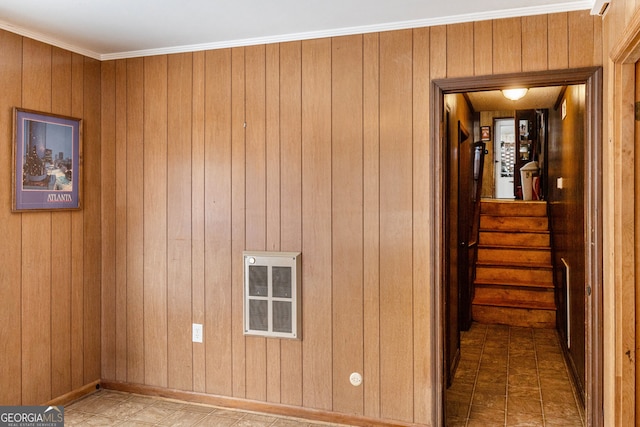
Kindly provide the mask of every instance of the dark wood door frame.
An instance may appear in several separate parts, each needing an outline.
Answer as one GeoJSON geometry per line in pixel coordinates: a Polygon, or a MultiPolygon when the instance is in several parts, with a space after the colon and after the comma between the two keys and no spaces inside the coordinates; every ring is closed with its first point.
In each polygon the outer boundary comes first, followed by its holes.
{"type": "Polygon", "coordinates": [[[432,232],[434,237],[431,250],[433,270],[432,283],[432,310],[435,322],[433,326],[433,377],[438,383],[434,385],[434,425],[443,425],[445,412],[444,325],[444,289],[443,277],[446,246],[444,222],[445,196],[446,143],[443,129],[444,95],[450,93],[460,93],[484,90],[496,90],[511,86],[522,86],[531,87],[585,84],[586,101],[585,194],[585,215],[586,287],[590,294],[585,305],[586,331],[585,343],[586,375],[585,387],[586,395],[585,407],[587,426],[603,426],[603,343],[602,240],[602,67],[597,67],[575,69],[433,80],[431,94],[431,154],[434,164],[432,175],[434,186],[434,195],[432,232]]]}

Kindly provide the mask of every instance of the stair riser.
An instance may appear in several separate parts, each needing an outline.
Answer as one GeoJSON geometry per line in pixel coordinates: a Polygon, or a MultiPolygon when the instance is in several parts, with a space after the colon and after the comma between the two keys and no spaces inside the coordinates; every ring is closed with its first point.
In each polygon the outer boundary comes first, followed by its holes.
{"type": "Polygon", "coordinates": [[[546,217],[503,217],[482,215],[480,222],[480,230],[519,230],[542,231],[548,230],[548,221],[546,217]]]}
{"type": "Polygon", "coordinates": [[[494,281],[500,281],[504,283],[515,283],[513,284],[530,282],[537,283],[553,283],[553,279],[551,270],[543,269],[514,269],[497,267],[487,267],[477,266],[476,273],[476,279],[479,281],[485,280],[494,281]]]}
{"type": "Polygon", "coordinates": [[[484,214],[502,216],[541,216],[546,217],[547,213],[546,202],[529,203],[517,202],[502,202],[488,201],[481,203],[481,213],[484,214]]]}
{"type": "Polygon", "coordinates": [[[486,324],[500,324],[513,326],[539,328],[555,328],[556,324],[556,315],[555,311],[549,310],[539,310],[523,309],[504,307],[478,306],[474,305],[472,308],[472,316],[474,321],[486,324]]]}
{"type": "Polygon", "coordinates": [[[548,233],[521,233],[499,232],[492,232],[480,231],[479,242],[482,245],[493,245],[516,246],[525,246],[546,247],[550,246],[550,238],[548,233]]]}
{"type": "Polygon", "coordinates": [[[551,264],[551,255],[549,250],[510,249],[492,248],[479,248],[477,256],[478,261],[492,262],[496,261],[514,263],[530,263],[551,264]]]}
{"type": "Polygon", "coordinates": [[[555,299],[553,289],[536,290],[508,287],[510,288],[498,287],[475,286],[475,297],[477,301],[492,301],[502,303],[505,305],[512,301],[519,302],[523,301],[541,303],[546,303],[551,305],[555,305],[555,299]]]}

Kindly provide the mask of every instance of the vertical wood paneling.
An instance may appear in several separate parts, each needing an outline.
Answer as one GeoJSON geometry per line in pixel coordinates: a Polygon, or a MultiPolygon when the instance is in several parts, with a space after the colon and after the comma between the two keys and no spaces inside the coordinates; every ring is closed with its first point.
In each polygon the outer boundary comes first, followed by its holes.
{"type": "Polygon", "coordinates": [[[522,45],[521,18],[511,18],[507,19],[493,20],[493,33],[500,36],[493,37],[493,73],[497,74],[519,72],[522,70],[522,45]]]}
{"type": "Polygon", "coordinates": [[[267,185],[266,176],[266,128],[265,124],[266,106],[265,81],[266,77],[265,62],[265,45],[249,47],[245,49],[246,125],[246,152],[245,156],[246,174],[246,249],[251,250],[266,250],[266,189],[267,185]]]}
{"type": "MultiPolygon", "coordinates": [[[[302,77],[301,42],[292,42],[280,45],[280,119],[281,173],[281,217],[280,221],[281,251],[302,251],[302,245],[302,92],[301,75],[302,77]]],[[[281,403],[301,406],[303,402],[302,351],[302,341],[281,340],[281,403]]],[[[303,340],[306,326],[303,324],[303,340]]]]}
{"type": "Polygon", "coordinates": [[[265,60],[265,139],[266,171],[266,250],[280,250],[281,232],[281,181],[280,118],[280,45],[276,44],[266,45],[265,60]]]}
{"type": "MultiPolygon", "coordinates": [[[[592,55],[592,63],[598,65],[602,65],[605,69],[603,62],[603,54],[604,50],[603,47],[605,42],[604,37],[604,26],[602,23],[602,18],[597,16],[592,17],[594,26],[594,43],[592,55]]],[[[603,110],[606,111],[606,107],[603,107],[603,110]]],[[[602,114],[606,117],[606,112],[602,114]]],[[[609,62],[608,66],[612,66],[609,62]]]]}
{"type": "Polygon", "coordinates": [[[126,191],[127,213],[127,282],[127,381],[135,383],[144,383],[145,374],[144,349],[144,267],[143,261],[144,247],[144,219],[143,188],[144,154],[145,150],[143,134],[144,112],[144,75],[144,59],[132,59],[127,61],[127,118],[126,165],[127,187],[126,191]]]}
{"type": "MultiPolygon", "coordinates": [[[[636,328],[629,327],[625,328],[624,325],[636,325],[636,292],[635,261],[636,257],[634,239],[635,203],[627,203],[623,196],[615,201],[614,218],[618,236],[616,243],[616,253],[628,255],[616,257],[616,281],[619,285],[617,289],[615,318],[616,328],[619,333],[616,343],[616,409],[619,425],[634,424],[636,411],[636,362],[630,355],[634,353],[636,346],[636,328]]],[[[636,141],[635,132],[636,124],[634,119],[635,85],[636,70],[635,64],[618,64],[615,69],[616,89],[616,109],[619,116],[615,131],[616,160],[614,182],[616,194],[623,195],[633,194],[637,191],[634,187],[636,163],[635,145],[636,141]],[[628,141],[634,141],[633,145],[628,141]]]]}
{"type": "Polygon", "coordinates": [[[302,249],[306,266],[303,270],[303,322],[304,326],[303,349],[303,406],[327,410],[332,408],[331,293],[331,98],[331,40],[322,39],[302,42],[302,249]]]}
{"type": "Polygon", "coordinates": [[[412,68],[411,56],[412,39],[410,31],[380,33],[380,240],[380,300],[381,390],[381,415],[385,418],[409,421],[413,418],[413,398],[398,399],[407,390],[413,390],[412,283],[412,257],[403,255],[412,253],[412,68]]]}
{"type": "Polygon", "coordinates": [[[234,48],[231,52],[231,206],[231,262],[232,298],[231,302],[232,314],[232,348],[233,362],[232,366],[233,378],[233,396],[242,398],[246,396],[246,347],[243,332],[243,271],[242,253],[245,248],[246,240],[246,218],[245,135],[245,53],[245,48],[234,48]]]}
{"type": "MultiPolygon", "coordinates": [[[[280,146],[280,122],[279,118],[280,108],[280,88],[279,84],[280,74],[280,50],[278,44],[266,45],[265,60],[265,115],[266,195],[266,249],[276,251],[280,250],[281,229],[280,225],[281,215],[280,207],[282,202],[280,196],[281,181],[280,146]]],[[[266,400],[277,403],[281,402],[281,340],[267,340],[267,357],[266,400]]]]}
{"type": "Polygon", "coordinates": [[[84,191],[83,216],[84,235],[83,240],[83,257],[77,259],[83,259],[84,297],[84,315],[83,326],[84,384],[100,379],[100,317],[101,267],[100,263],[101,235],[100,203],[101,173],[100,163],[101,159],[100,120],[100,63],[96,60],[83,57],[83,106],[81,115],[84,119],[83,124],[84,131],[83,139],[90,142],[84,145],[82,153],[83,159],[83,187],[99,189],[95,191],[84,191]]]}
{"type": "Polygon", "coordinates": [[[206,354],[206,391],[213,394],[232,395],[232,363],[231,268],[231,95],[231,50],[218,50],[206,52],[205,59],[205,138],[204,142],[205,238],[205,310],[204,343],[206,354]]]}
{"type": "Polygon", "coordinates": [[[566,13],[548,14],[548,61],[549,69],[562,69],[568,67],[568,14],[566,13]]]}
{"type": "MultiPolygon", "coordinates": [[[[22,405],[34,405],[48,401],[51,397],[51,279],[52,245],[51,238],[52,232],[51,213],[45,212],[22,214],[22,365],[22,405]],[[37,371],[30,368],[34,366],[38,366],[37,371]]],[[[39,111],[50,112],[52,91],[51,87],[52,47],[29,39],[23,39],[23,107],[39,111]]]]}
{"type": "MultiPolygon", "coordinates": [[[[245,248],[249,250],[266,250],[266,190],[267,186],[266,173],[266,158],[265,121],[266,117],[265,72],[265,45],[245,48],[246,95],[246,150],[244,167],[246,175],[246,239],[245,248]]],[[[252,399],[266,401],[267,381],[266,350],[266,339],[262,337],[246,337],[246,397],[252,399]]]]}
{"type": "Polygon", "coordinates": [[[493,69],[493,50],[491,47],[493,44],[493,25],[491,20],[474,22],[474,75],[488,75],[492,73],[493,69]]]}
{"type": "Polygon", "coordinates": [[[193,91],[192,74],[192,53],[168,56],[168,100],[167,159],[167,246],[167,308],[168,328],[167,339],[169,344],[167,357],[168,369],[168,387],[176,389],[193,390],[193,373],[192,360],[193,346],[191,337],[192,319],[191,307],[192,297],[191,242],[192,238],[191,201],[191,183],[192,95],[193,91]]]}
{"type": "Polygon", "coordinates": [[[569,40],[568,38],[569,67],[574,68],[589,66],[593,65],[593,56],[595,39],[594,38],[594,30],[595,22],[589,11],[577,11],[568,13],[569,40]]]}
{"type": "Polygon", "coordinates": [[[445,78],[447,70],[447,35],[446,26],[438,26],[430,28],[430,72],[431,78],[445,78]]]}
{"type": "MultiPolygon", "coordinates": [[[[102,292],[101,297],[103,310],[101,310],[101,327],[102,331],[101,344],[101,354],[105,355],[101,359],[101,378],[108,379],[115,379],[116,361],[116,304],[115,263],[116,256],[115,227],[104,227],[102,231],[102,245],[101,252],[104,256],[102,263],[102,292]]],[[[105,145],[101,153],[102,174],[113,178],[101,189],[102,198],[101,203],[101,217],[107,223],[115,223],[115,209],[116,187],[113,183],[116,168],[115,155],[116,139],[115,130],[116,116],[115,81],[115,61],[102,66],[101,91],[101,138],[105,145]]]]}
{"type": "MultiPolygon", "coordinates": [[[[432,194],[430,178],[432,169],[431,165],[429,137],[430,122],[429,107],[430,100],[429,55],[429,29],[418,29],[414,31],[413,54],[413,316],[414,326],[413,330],[414,384],[413,398],[414,402],[414,422],[427,424],[431,422],[433,406],[424,403],[430,401],[432,391],[432,364],[429,339],[433,325],[429,323],[431,302],[430,295],[430,284],[431,266],[423,260],[431,259],[430,248],[431,244],[430,225],[434,220],[430,215],[430,194],[432,194]]],[[[473,73],[472,66],[469,72],[473,73]]]]}
{"type": "Polygon", "coordinates": [[[364,36],[363,67],[363,207],[364,211],[363,226],[364,231],[363,250],[364,282],[363,288],[364,344],[364,415],[376,418],[380,416],[380,282],[379,269],[380,237],[379,233],[380,225],[379,209],[380,199],[379,190],[380,186],[379,107],[379,34],[368,34],[364,36]]]}
{"type": "MultiPolygon", "coordinates": [[[[71,380],[73,390],[85,384],[84,379],[84,259],[85,255],[84,248],[84,211],[73,211],[72,216],[72,224],[71,237],[72,241],[71,290],[71,300],[72,304],[71,317],[71,380]]],[[[81,55],[72,54],[72,116],[77,117],[84,117],[84,59],[81,55]]],[[[83,145],[86,146],[86,139],[83,135],[83,145]]],[[[83,198],[86,188],[83,192],[83,198]]]]}
{"type": "Polygon", "coordinates": [[[351,385],[348,378],[352,372],[363,372],[363,304],[359,303],[363,298],[363,110],[363,36],[335,37],[332,42],[332,104],[331,115],[332,145],[331,149],[332,261],[332,277],[333,373],[333,411],[360,414],[364,413],[364,401],[363,388],[351,385]]]}
{"type": "MultiPolygon", "coordinates": [[[[616,347],[615,343],[617,339],[615,315],[613,321],[609,319],[603,321],[603,377],[603,406],[613,409],[606,412],[603,417],[605,425],[614,425],[617,416],[616,405],[617,398],[614,391],[616,380],[615,370],[616,360],[616,347]]],[[[612,143],[615,127],[611,125],[614,114],[614,104],[609,102],[603,102],[603,141],[602,154],[603,192],[602,205],[615,208],[616,195],[614,189],[615,180],[614,176],[616,144],[612,143]]],[[[600,59],[603,64],[603,99],[611,99],[615,94],[614,86],[615,64],[604,59],[606,50],[602,49],[600,53],[600,59]]],[[[602,309],[604,313],[615,313],[616,295],[616,286],[611,286],[603,288],[603,305],[602,309]]],[[[603,282],[615,283],[616,274],[613,259],[605,254],[603,261],[603,282]]],[[[611,46],[611,16],[616,13],[611,9],[607,17],[603,19],[602,34],[602,42],[604,46],[611,46]]],[[[615,230],[615,218],[611,211],[603,210],[603,230],[615,230]]],[[[603,247],[615,248],[616,231],[603,234],[603,247]]],[[[608,319],[605,315],[603,319],[608,319]]]]}
{"type": "Polygon", "coordinates": [[[522,18],[522,71],[538,71],[548,69],[548,33],[547,28],[548,20],[547,15],[537,15],[522,18]]]}
{"type": "Polygon", "coordinates": [[[456,77],[472,75],[474,67],[474,23],[462,23],[464,24],[446,25],[447,45],[446,44],[447,59],[446,64],[447,70],[447,77],[452,78],[456,77]],[[471,74],[468,73],[471,69],[471,74]]]}
{"type": "MultiPolygon", "coordinates": [[[[206,316],[205,311],[205,116],[205,52],[193,52],[193,59],[192,131],[191,150],[191,192],[192,248],[191,246],[192,258],[191,262],[192,270],[192,307],[193,323],[205,325],[206,316]]],[[[206,356],[204,343],[193,343],[193,391],[198,392],[206,392],[206,356]]]]}
{"type": "Polygon", "coordinates": [[[6,173],[6,182],[11,183],[11,153],[13,137],[13,107],[83,118],[87,122],[93,148],[89,156],[89,164],[93,169],[85,182],[95,186],[88,203],[82,198],[83,208],[77,211],[11,213],[11,193],[8,189],[0,194],[0,228],[5,241],[0,250],[4,263],[0,271],[0,289],[2,296],[2,309],[0,313],[0,339],[3,344],[0,354],[0,405],[37,405],[84,385],[87,378],[98,379],[100,375],[100,326],[101,232],[100,228],[101,122],[101,96],[100,67],[97,61],[88,61],[82,56],[0,30],[0,88],[2,92],[0,119],[7,143],[0,152],[0,164],[6,173]],[[94,279],[87,282],[85,272],[89,272],[94,279]],[[85,221],[85,213],[94,217],[91,221],[85,221]],[[84,99],[88,92],[90,101],[84,99]],[[91,267],[87,268],[89,258],[91,267]]]}
{"type": "Polygon", "coordinates": [[[51,234],[51,226],[50,219],[43,220],[43,216],[50,216],[50,214],[34,214],[26,221],[27,215],[23,216],[23,233],[22,240],[23,248],[22,281],[23,286],[22,293],[22,386],[22,405],[35,405],[48,401],[51,397],[51,364],[50,309],[50,286],[51,250],[50,246],[51,234]],[[37,371],[30,368],[37,365],[37,371]]]}
{"type": "MultiPolygon", "coordinates": [[[[633,251],[628,245],[626,253],[630,260],[632,258],[637,259],[640,248],[640,237],[638,231],[640,228],[640,199],[638,195],[640,187],[640,174],[638,170],[639,163],[638,156],[640,152],[640,123],[635,119],[634,133],[633,156],[633,160],[635,172],[633,178],[634,203],[633,204],[633,234],[629,229],[628,235],[634,234],[633,243],[633,251]]],[[[637,310],[640,309],[640,298],[637,286],[633,292],[634,302],[633,306],[628,303],[632,316],[635,324],[633,328],[627,326],[627,331],[626,336],[634,335],[636,347],[636,355],[640,336],[640,317],[637,310]]],[[[640,388],[640,378],[639,371],[640,363],[636,358],[629,373],[635,375],[635,383],[628,379],[629,388],[633,388],[635,395],[634,402],[628,402],[629,407],[635,407],[634,417],[637,423],[640,418],[640,408],[637,407],[640,402],[640,397],[638,391],[640,388]]],[[[635,63],[634,88],[634,102],[640,101],[640,61],[635,63]]],[[[630,277],[629,283],[637,282],[640,275],[640,266],[638,262],[634,262],[634,270],[628,272],[630,277]]],[[[631,294],[631,290],[632,286],[623,286],[628,290],[625,296],[631,294]]],[[[631,319],[627,319],[627,325],[631,323],[631,319]]],[[[630,158],[627,162],[631,163],[630,158]]],[[[631,180],[631,176],[627,177],[631,180]]]]}
{"type": "Polygon", "coordinates": [[[21,215],[11,212],[11,192],[7,189],[11,182],[12,160],[12,149],[9,141],[13,141],[13,107],[21,105],[23,38],[0,29],[0,48],[2,52],[2,61],[0,61],[0,102],[0,135],[5,142],[0,149],[0,168],[6,188],[0,192],[0,229],[2,230],[4,242],[0,247],[0,259],[5,260],[0,271],[0,294],[2,298],[0,313],[0,341],[4,344],[0,353],[0,405],[21,404],[22,396],[22,359],[21,294],[21,267],[22,263],[21,252],[21,215]]]}
{"type": "MultiPolygon", "coordinates": [[[[115,210],[102,215],[115,225],[115,278],[102,277],[105,286],[115,286],[115,351],[115,375],[127,381],[202,391],[209,393],[422,424],[432,423],[434,395],[431,358],[430,269],[431,212],[430,79],[551,68],[551,58],[568,60],[569,21],[556,23],[555,33],[565,32],[565,52],[559,55],[551,41],[553,15],[380,33],[123,61],[112,70],[104,66],[105,92],[115,88],[115,108],[106,98],[103,122],[115,122],[115,149],[104,147],[102,160],[116,165],[115,210]],[[242,333],[242,255],[244,249],[303,251],[303,339],[299,341],[245,337],[242,333]],[[190,322],[204,323],[204,345],[190,343],[190,322]],[[364,385],[356,389],[347,382],[352,371],[364,373],[364,385]],[[124,371],[119,368],[119,357],[127,357],[124,371]],[[126,311],[116,311],[122,300],[128,305],[126,311]],[[125,342],[118,336],[121,327],[127,332],[125,342]]],[[[597,50],[595,34],[588,54],[597,50]]],[[[112,243],[104,242],[105,256],[112,243]]],[[[102,361],[112,365],[112,354],[102,361]]]]}
{"type": "Polygon", "coordinates": [[[166,173],[167,165],[167,56],[145,58],[144,63],[144,183],[144,298],[144,346],[145,384],[167,387],[167,329],[168,325],[167,312],[167,194],[168,177],[166,173]]]}
{"type": "Polygon", "coordinates": [[[115,149],[115,174],[113,178],[113,182],[115,189],[115,242],[116,252],[114,257],[115,267],[115,303],[116,319],[115,325],[116,331],[115,347],[116,381],[127,381],[127,232],[127,162],[122,160],[127,158],[127,60],[118,60],[115,67],[115,149]]]}
{"type": "MultiPolygon", "coordinates": [[[[52,216],[52,268],[51,273],[52,279],[51,334],[52,346],[51,350],[52,376],[51,381],[52,387],[51,392],[53,397],[61,395],[71,390],[71,341],[71,270],[72,254],[71,225],[71,212],[54,212],[52,216]]],[[[70,116],[72,112],[72,78],[71,53],[54,47],[52,51],[52,111],[58,114],[70,116]]]]}

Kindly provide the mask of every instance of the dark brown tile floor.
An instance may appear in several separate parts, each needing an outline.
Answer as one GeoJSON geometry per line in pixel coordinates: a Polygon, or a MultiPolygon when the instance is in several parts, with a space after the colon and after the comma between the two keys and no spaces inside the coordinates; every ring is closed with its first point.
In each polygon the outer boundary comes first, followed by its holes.
{"type": "Polygon", "coordinates": [[[556,330],[523,328],[497,325],[483,325],[474,323],[470,330],[461,334],[461,357],[452,385],[446,392],[448,426],[560,426],[567,427],[584,425],[584,418],[572,386],[559,342],[556,330]]]}
{"type": "Polygon", "coordinates": [[[339,425],[316,423],[306,420],[287,417],[280,417],[264,414],[226,409],[209,405],[195,404],[163,398],[144,396],[102,389],[69,405],[65,406],[65,426],[126,426],[131,427],[146,426],[169,426],[173,427],[184,426],[237,427],[331,427],[339,425]]]}

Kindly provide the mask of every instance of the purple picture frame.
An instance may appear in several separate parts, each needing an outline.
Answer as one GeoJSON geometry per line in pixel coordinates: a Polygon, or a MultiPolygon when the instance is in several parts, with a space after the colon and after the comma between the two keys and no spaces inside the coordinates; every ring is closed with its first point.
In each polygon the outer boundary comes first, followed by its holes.
{"type": "Polygon", "coordinates": [[[45,113],[18,108],[14,108],[14,139],[12,147],[13,157],[12,185],[13,189],[12,208],[13,212],[65,210],[76,210],[81,208],[82,158],[82,119],[45,113]]]}

